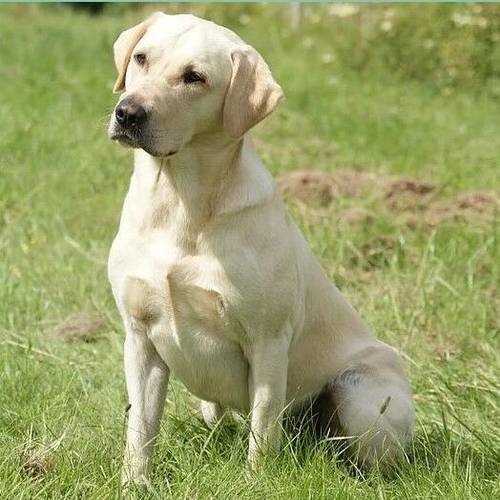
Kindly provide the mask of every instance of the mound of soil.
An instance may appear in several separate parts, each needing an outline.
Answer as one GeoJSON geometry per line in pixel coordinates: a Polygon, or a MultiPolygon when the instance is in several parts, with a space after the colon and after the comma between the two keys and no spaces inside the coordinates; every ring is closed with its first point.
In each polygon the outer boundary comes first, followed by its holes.
{"type": "MultiPolygon", "coordinates": [[[[500,208],[500,198],[496,193],[479,191],[462,193],[449,200],[435,201],[440,187],[432,181],[405,176],[387,176],[364,172],[344,171],[329,173],[316,170],[297,171],[280,176],[277,180],[278,186],[285,198],[293,199],[308,205],[327,207],[340,198],[368,196],[376,200],[380,200],[390,213],[401,217],[409,227],[426,226],[434,227],[444,223],[461,221],[480,222],[491,222],[500,208]]],[[[362,207],[353,207],[340,211],[337,219],[340,224],[355,224],[368,222],[376,217],[375,212],[362,207]]]]}
{"type": "Polygon", "coordinates": [[[376,176],[373,174],[362,172],[341,171],[334,173],[328,173],[317,170],[312,170],[308,171],[298,171],[280,176],[277,180],[278,186],[285,197],[292,197],[305,203],[318,203],[322,206],[327,206],[335,199],[340,196],[357,196],[367,189],[371,183],[375,182],[376,176]]]}
{"type": "Polygon", "coordinates": [[[424,223],[430,226],[437,226],[445,222],[468,221],[490,222],[494,219],[495,215],[500,209],[500,199],[498,195],[492,192],[475,191],[460,194],[450,200],[432,204],[426,211],[424,215],[424,223]]]}
{"type": "Polygon", "coordinates": [[[437,186],[433,183],[428,181],[407,177],[389,177],[383,184],[383,189],[385,193],[385,200],[386,204],[390,210],[398,212],[417,209],[419,210],[427,208],[435,194],[437,186]]]}
{"type": "Polygon", "coordinates": [[[50,334],[51,338],[68,342],[78,341],[89,342],[97,340],[100,332],[105,328],[106,324],[105,320],[101,316],[84,312],[81,312],[71,315],[54,327],[50,334]]]}

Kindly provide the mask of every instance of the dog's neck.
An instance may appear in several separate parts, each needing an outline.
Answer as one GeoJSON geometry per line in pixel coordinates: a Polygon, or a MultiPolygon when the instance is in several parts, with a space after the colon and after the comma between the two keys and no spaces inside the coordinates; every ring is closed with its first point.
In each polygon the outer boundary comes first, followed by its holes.
{"type": "Polygon", "coordinates": [[[170,229],[183,241],[194,241],[202,230],[220,215],[238,211],[260,203],[275,197],[274,181],[262,165],[253,147],[251,139],[247,136],[237,141],[231,141],[223,136],[212,135],[205,137],[199,137],[184,147],[171,158],[161,159],[153,157],[141,150],[135,151],[135,166],[130,189],[125,208],[129,215],[133,213],[134,224],[143,231],[170,229]]]}

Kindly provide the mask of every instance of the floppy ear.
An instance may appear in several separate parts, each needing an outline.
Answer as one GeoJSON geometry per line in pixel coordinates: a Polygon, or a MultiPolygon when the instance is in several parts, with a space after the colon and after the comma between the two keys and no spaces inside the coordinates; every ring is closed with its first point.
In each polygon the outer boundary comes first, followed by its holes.
{"type": "Polygon", "coordinates": [[[275,82],[267,65],[261,56],[251,46],[235,49],[231,55],[233,66],[231,80],[226,94],[223,112],[223,125],[228,134],[234,138],[240,137],[274,110],[283,95],[281,87],[275,82]]]}
{"type": "Polygon", "coordinates": [[[114,94],[123,90],[125,86],[125,80],[127,68],[130,61],[131,55],[133,50],[139,41],[144,35],[149,27],[160,12],[156,12],[144,21],[121,33],[115,42],[113,47],[114,51],[114,59],[118,74],[113,90],[114,94]]]}

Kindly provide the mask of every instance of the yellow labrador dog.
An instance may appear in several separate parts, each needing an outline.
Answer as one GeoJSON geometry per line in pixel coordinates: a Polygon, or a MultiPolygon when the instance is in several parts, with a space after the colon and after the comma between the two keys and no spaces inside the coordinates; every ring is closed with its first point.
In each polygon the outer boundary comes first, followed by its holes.
{"type": "Polygon", "coordinates": [[[125,327],[125,370],[130,406],[124,469],[124,481],[143,481],[151,464],[154,440],[158,430],[170,374],[181,380],[200,401],[205,422],[216,422],[227,408],[251,415],[248,460],[254,470],[268,452],[279,449],[283,412],[294,411],[316,399],[328,432],[353,437],[355,458],[367,465],[395,458],[411,437],[414,418],[411,391],[396,350],[377,340],[339,291],[328,280],[304,238],[287,213],[272,178],[257,156],[248,131],[275,109],[283,94],[262,57],[230,30],[193,16],[156,14],[121,34],[113,47],[118,76],[114,90],[122,93],[113,113],[109,127],[110,138],[135,148],[135,166],[124,204],[120,225],[109,255],[109,278],[125,327]]]}

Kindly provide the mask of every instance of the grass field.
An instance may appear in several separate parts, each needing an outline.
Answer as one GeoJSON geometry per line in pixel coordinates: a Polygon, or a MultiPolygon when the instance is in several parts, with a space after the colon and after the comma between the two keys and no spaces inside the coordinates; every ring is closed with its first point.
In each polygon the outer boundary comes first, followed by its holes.
{"type": "MultiPolygon", "coordinates": [[[[393,471],[355,476],[323,444],[288,436],[284,451],[256,477],[245,474],[246,436],[245,426],[224,425],[211,432],[201,424],[193,401],[180,384],[174,382],[158,442],[155,471],[147,490],[135,492],[142,498],[474,498],[499,498],[500,417],[499,412],[499,225],[493,197],[499,189],[500,138],[499,99],[489,83],[445,85],[388,71],[384,63],[359,71],[330,50],[330,38],[338,45],[352,33],[346,20],[309,7],[301,33],[293,34],[279,6],[197,6],[196,11],[231,26],[264,54],[287,95],[278,112],[255,131],[260,152],[275,176],[312,168],[331,174],[315,180],[303,198],[292,181],[288,186],[289,207],[329,274],[383,339],[403,350],[415,395],[417,422],[415,439],[407,460],[393,471]],[[316,191],[331,193],[326,201],[315,200],[316,191]],[[339,172],[345,185],[338,186],[339,172]]],[[[131,154],[106,139],[106,118],[116,99],[111,92],[114,76],[111,47],[118,32],[144,16],[141,9],[111,6],[95,19],[62,6],[2,5],[0,9],[0,121],[0,433],[0,498],[113,498],[118,496],[126,399],[122,366],[122,330],[106,278],[106,261],[131,171],[131,154]],[[78,312],[99,320],[86,339],[63,341],[71,332],[65,320],[78,312]]]]}

